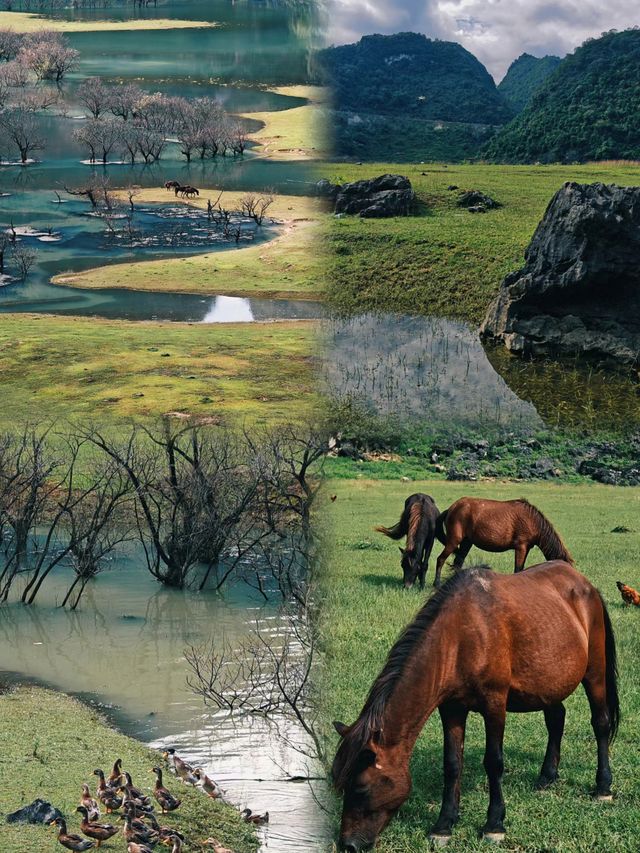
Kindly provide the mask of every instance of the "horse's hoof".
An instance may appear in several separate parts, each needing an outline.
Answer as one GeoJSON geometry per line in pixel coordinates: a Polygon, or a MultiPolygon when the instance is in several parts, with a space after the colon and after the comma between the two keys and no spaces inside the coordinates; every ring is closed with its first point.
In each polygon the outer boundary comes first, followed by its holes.
{"type": "Polygon", "coordinates": [[[450,842],[452,837],[451,835],[437,834],[429,834],[429,840],[434,847],[444,847],[450,842]]]}
{"type": "Polygon", "coordinates": [[[613,794],[609,793],[607,794],[596,794],[595,799],[600,802],[613,802],[614,798],[613,794]]]}
{"type": "Polygon", "coordinates": [[[556,782],[558,777],[556,776],[552,778],[542,775],[538,777],[538,778],[534,786],[535,790],[544,790],[550,787],[556,782]]]}
{"type": "Polygon", "coordinates": [[[498,844],[505,840],[506,834],[505,832],[483,832],[482,839],[489,842],[498,844]]]}

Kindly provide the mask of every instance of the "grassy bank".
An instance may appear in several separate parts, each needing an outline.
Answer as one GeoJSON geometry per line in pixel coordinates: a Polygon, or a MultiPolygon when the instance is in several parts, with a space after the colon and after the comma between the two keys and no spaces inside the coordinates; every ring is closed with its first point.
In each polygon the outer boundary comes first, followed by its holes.
{"type": "Polygon", "coordinates": [[[259,153],[270,159],[281,160],[320,160],[327,156],[329,148],[322,120],[322,110],[326,97],[326,92],[322,87],[297,85],[277,87],[271,90],[278,94],[306,98],[308,103],[288,110],[244,113],[242,117],[261,122],[262,127],[249,135],[251,140],[256,143],[259,153]]]}
{"type": "MultiPolygon", "coordinates": [[[[163,765],[162,757],[142,744],[114,730],[94,711],[67,696],[38,688],[22,687],[0,696],[0,737],[2,744],[0,763],[0,787],[2,791],[2,850],[6,853],[25,853],[32,850],[52,851],[61,850],[54,827],[23,825],[4,825],[4,815],[23,807],[39,797],[48,801],[62,812],[68,820],[70,832],[79,832],[80,816],[74,812],[85,780],[94,791],[96,779],[92,774],[94,768],[110,769],[115,759],[121,756],[125,770],[131,772],[134,782],[149,794],[155,781],[149,769],[157,764],[163,765]]],[[[238,853],[251,853],[257,849],[255,832],[242,821],[235,808],[212,800],[199,791],[189,788],[167,772],[164,780],[167,787],[184,801],[178,811],[162,819],[183,832],[188,840],[186,849],[190,851],[211,850],[199,842],[212,835],[238,853]]],[[[124,849],[124,842],[120,834],[105,845],[106,849],[124,849]]]]}
{"type": "Polygon", "coordinates": [[[633,165],[603,163],[571,166],[415,165],[384,163],[376,164],[334,164],[323,167],[323,175],[339,182],[368,178],[388,172],[408,175],[418,196],[418,216],[388,220],[363,220],[353,216],[332,220],[328,235],[327,289],[332,304],[342,310],[391,310],[438,315],[480,323],[505,274],[522,266],[525,249],[554,192],[567,180],[635,185],[640,181],[640,167],[633,165]],[[462,189],[479,189],[503,204],[503,208],[474,216],[456,206],[457,192],[446,189],[453,184],[462,189]]]}
{"type": "Polygon", "coordinates": [[[17,314],[0,316],[0,367],[4,399],[11,402],[0,414],[0,428],[24,421],[80,418],[109,423],[128,418],[142,419],[172,412],[266,423],[301,420],[308,415],[314,399],[312,352],[314,325],[308,322],[288,322],[206,325],[196,324],[112,321],[88,318],[17,314]]]}
{"type": "MultiPolygon", "coordinates": [[[[317,201],[301,197],[277,195],[268,215],[283,223],[281,234],[269,242],[189,257],[113,264],[77,273],[68,273],[55,276],[53,283],[90,289],[112,287],[138,290],[283,298],[317,298],[322,274],[322,259],[319,252],[314,250],[319,209],[317,201]]],[[[136,204],[173,202],[173,195],[162,189],[144,189],[136,199],[136,204]]],[[[238,209],[243,192],[225,192],[220,203],[230,209],[238,209]]],[[[217,199],[220,191],[202,189],[200,198],[192,204],[206,210],[208,198],[217,199]]]]}
{"type": "Polygon", "coordinates": [[[138,31],[201,28],[211,28],[219,25],[211,22],[161,18],[135,19],[122,21],[108,20],[66,20],[43,17],[35,13],[3,11],[0,20],[0,26],[22,33],[38,32],[44,30],[70,33],[93,32],[113,32],[134,30],[138,31]]]}
{"type": "MultiPolygon", "coordinates": [[[[408,494],[422,490],[432,494],[442,510],[463,494],[503,499],[525,496],[548,515],[564,536],[578,566],[603,592],[617,635],[623,717],[619,737],[611,751],[616,801],[611,805],[592,802],[589,794],[595,779],[595,746],[590,726],[588,704],[581,688],[567,702],[567,723],[558,785],[540,793],[532,789],[544,755],[546,732],[541,714],[509,715],[506,728],[504,792],[507,804],[507,839],[501,849],[517,851],[572,851],[601,850],[636,851],[640,820],[640,762],[636,741],[640,725],[640,691],[636,665],[640,652],[640,611],[623,607],[614,582],[619,579],[640,588],[637,556],[640,549],[640,489],[620,489],[597,485],[570,485],[486,483],[415,483],[332,480],[326,490],[337,499],[327,504],[325,523],[333,530],[334,546],[323,580],[323,617],[327,659],[324,688],[326,722],[336,718],[351,724],[359,713],[370,686],[401,628],[412,618],[425,597],[418,591],[402,590],[397,544],[372,531],[374,524],[396,522],[408,494]],[[630,528],[628,533],[613,533],[615,527],[630,528]]],[[[426,726],[412,758],[413,794],[385,833],[378,849],[381,853],[410,853],[429,849],[427,835],[439,812],[442,781],[442,731],[436,715],[426,726]]],[[[462,797],[462,817],[448,850],[485,850],[476,835],[487,813],[486,779],[482,765],[484,734],[480,718],[472,714],[467,731],[462,797]]],[[[487,555],[473,549],[468,564],[489,557],[491,565],[502,572],[512,571],[512,555],[487,555]]],[[[536,550],[530,556],[529,565],[542,558],[536,550]]],[[[433,564],[427,582],[433,580],[433,564]]]]}

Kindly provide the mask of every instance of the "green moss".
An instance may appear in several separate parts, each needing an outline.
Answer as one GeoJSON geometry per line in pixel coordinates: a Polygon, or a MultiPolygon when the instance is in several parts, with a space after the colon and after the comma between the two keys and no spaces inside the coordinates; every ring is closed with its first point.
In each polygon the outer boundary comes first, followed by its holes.
{"type": "MultiPolygon", "coordinates": [[[[22,807],[39,797],[49,801],[67,817],[70,832],[79,832],[80,816],[74,813],[80,798],[82,782],[87,782],[93,791],[95,780],[92,771],[98,767],[109,771],[116,757],[120,757],[136,784],[150,794],[154,781],[150,769],[163,759],[144,745],[114,730],[95,711],[67,696],[39,688],[22,687],[0,696],[0,783],[3,816],[22,807]]],[[[164,781],[168,788],[183,800],[179,810],[163,818],[163,822],[173,825],[188,838],[187,851],[209,850],[199,842],[210,836],[215,837],[238,853],[253,853],[258,847],[254,831],[242,821],[237,811],[231,806],[212,800],[199,791],[189,788],[168,773],[164,781]]],[[[61,850],[53,827],[2,824],[2,849],[5,853],[52,852],[61,850]]],[[[121,835],[104,845],[104,850],[124,848],[121,835]]]]}

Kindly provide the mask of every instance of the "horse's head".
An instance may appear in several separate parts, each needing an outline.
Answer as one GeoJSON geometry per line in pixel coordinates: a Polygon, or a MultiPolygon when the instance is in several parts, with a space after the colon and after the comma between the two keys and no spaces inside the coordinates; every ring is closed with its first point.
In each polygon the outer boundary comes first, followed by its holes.
{"type": "Polygon", "coordinates": [[[414,586],[420,570],[420,562],[414,550],[400,548],[401,555],[401,566],[403,571],[404,581],[404,587],[408,589],[414,586]]]}
{"type": "Polygon", "coordinates": [[[394,753],[393,749],[382,744],[378,733],[372,734],[361,748],[349,738],[355,726],[349,727],[342,723],[333,723],[343,740],[335,757],[332,771],[334,784],[343,794],[343,806],[338,847],[347,853],[355,853],[373,848],[378,837],[410,794],[411,784],[407,758],[402,759],[394,753]]]}

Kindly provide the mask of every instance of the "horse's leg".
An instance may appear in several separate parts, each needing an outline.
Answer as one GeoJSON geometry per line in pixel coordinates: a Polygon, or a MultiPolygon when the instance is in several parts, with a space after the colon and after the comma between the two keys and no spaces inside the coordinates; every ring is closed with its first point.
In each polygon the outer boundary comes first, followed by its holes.
{"type": "Polygon", "coordinates": [[[558,776],[558,766],[560,758],[561,741],[563,735],[566,711],[563,704],[559,703],[544,709],[545,722],[548,733],[548,742],[545,756],[539,778],[536,783],[537,789],[543,789],[555,782],[558,776]]]}
{"type": "Polygon", "coordinates": [[[431,836],[450,836],[454,825],[459,819],[460,785],[463,763],[464,742],[466,722],[468,711],[455,704],[445,704],[439,708],[443,728],[444,740],[443,750],[444,766],[444,784],[442,804],[439,816],[431,831],[431,836]]]}
{"type": "Polygon", "coordinates": [[[425,585],[425,580],[428,569],[429,561],[433,547],[434,537],[430,536],[425,545],[422,557],[420,572],[419,579],[420,577],[420,588],[423,589],[425,585]]]}
{"type": "Polygon", "coordinates": [[[588,672],[583,682],[591,710],[591,721],[597,745],[596,798],[607,801],[612,799],[611,789],[612,777],[609,760],[609,739],[611,727],[611,722],[606,700],[605,672],[603,666],[602,671],[595,674],[588,672]]]}
{"type": "Polygon", "coordinates": [[[440,586],[440,581],[442,568],[448,558],[456,549],[459,543],[456,540],[448,539],[446,544],[442,552],[437,559],[434,583],[434,587],[440,586]]]}
{"type": "Polygon", "coordinates": [[[515,547],[515,562],[514,573],[517,573],[521,571],[525,568],[526,561],[530,548],[529,543],[522,543],[518,542],[515,547]]]}
{"type": "Polygon", "coordinates": [[[499,841],[503,839],[505,834],[504,824],[505,812],[505,805],[502,793],[502,778],[504,770],[503,749],[503,740],[506,716],[506,701],[502,698],[498,698],[489,705],[483,714],[485,724],[486,744],[484,759],[484,766],[488,778],[490,798],[486,822],[482,831],[482,836],[494,841],[499,841]]]}
{"type": "Polygon", "coordinates": [[[472,546],[472,543],[470,539],[464,538],[456,550],[453,566],[454,570],[461,570],[472,546]]]}

